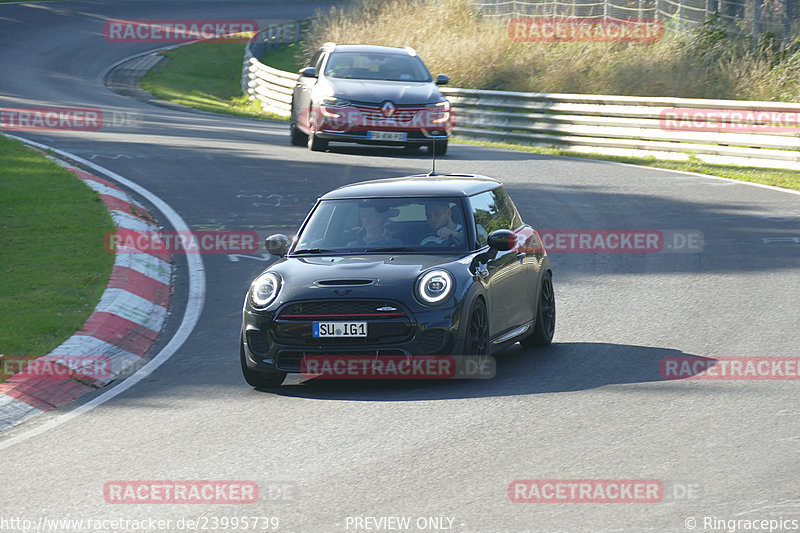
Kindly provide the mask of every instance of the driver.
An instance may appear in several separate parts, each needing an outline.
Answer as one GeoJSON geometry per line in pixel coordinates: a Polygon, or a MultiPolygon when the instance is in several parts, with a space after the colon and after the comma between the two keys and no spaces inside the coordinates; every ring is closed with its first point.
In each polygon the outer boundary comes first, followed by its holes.
{"type": "Polygon", "coordinates": [[[347,244],[348,247],[371,246],[393,246],[403,244],[400,240],[396,238],[389,232],[388,225],[388,218],[389,211],[379,212],[373,207],[360,207],[359,212],[364,233],[360,238],[347,244]]]}
{"type": "Polygon", "coordinates": [[[340,54],[333,54],[325,73],[337,78],[345,78],[350,76],[352,72],[353,64],[351,59],[340,54]]]}
{"type": "Polygon", "coordinates": [[[380,69],[385,79],[390,80],[398,80],[409,79],[410,77],[407,73],[403,62],[393,58],[388,60],[380,69]]]}
{"type": "Polygon", "coordinates": [[[448,201],[435,201],[426,205],[425,209],[427,221],[433,232],[422,239],[419,245],[434,245],[455,246],[461,244],[464,239],[464,229],[461,224],[454,222],[452,218],[452,209],[448,201]]]}

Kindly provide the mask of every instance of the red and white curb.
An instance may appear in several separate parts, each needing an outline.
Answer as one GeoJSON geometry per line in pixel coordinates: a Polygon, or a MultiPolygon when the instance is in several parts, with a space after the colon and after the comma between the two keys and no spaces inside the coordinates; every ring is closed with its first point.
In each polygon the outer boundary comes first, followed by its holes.
{"type": "MultiPolygon", "coordinates": [[[[166,254],[128,253],[118,250],[108,285],[93,313],[79,331],[39,361],[62,365],[67,355],[70,361],[95,360],[100,356],[111,365],[110,372],[78,380],[67,376],[57,378],[58,372],[43,377],[26,371],[15,374],[0,385],[0,433],[42,413],[63,405],[116,379],[123,373],[140,366],[159,336],[168,316],[172,279],[171,258],[166,254]]],[[[118,228],[139,231],[159,231],[153,217],[124,191],[110,182],[56,160],[75,174],[100,195],[118,228]]]]}

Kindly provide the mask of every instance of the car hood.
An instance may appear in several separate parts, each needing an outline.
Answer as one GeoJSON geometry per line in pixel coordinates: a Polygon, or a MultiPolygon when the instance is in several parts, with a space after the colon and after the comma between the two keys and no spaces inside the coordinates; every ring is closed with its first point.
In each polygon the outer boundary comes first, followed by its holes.
{"type": "Polygon", "coordinates": [[[332,91],[337,97],[347,99],[364,102],[372,102],[378,104],[384,101],[389,100],[396,104],[406,105],[411,104],[427,104],[441,101],[442,97],[438,87],[432,82],[406,82],[374,80],[326,79],[327,83],[332,91]]]}
{"type": "MultiPolygon", "coordinates": [[[[280,260],[269,267],[269,271],[278,273],[282,279],[282,287],[277,301],[279,305],[291,299],[340,298],[392,298],[407,297],[413,294],[415,282],[421,272],[437,266],[444,268],[456,261],[461,260],[463,256],[441,255],[354,255],[314,257],[288,257],[280,260]],[[370,283],[358,285],[365,281],[370,283]]],[[[448,269],[455,275],[452,269],[448,269]]]]}

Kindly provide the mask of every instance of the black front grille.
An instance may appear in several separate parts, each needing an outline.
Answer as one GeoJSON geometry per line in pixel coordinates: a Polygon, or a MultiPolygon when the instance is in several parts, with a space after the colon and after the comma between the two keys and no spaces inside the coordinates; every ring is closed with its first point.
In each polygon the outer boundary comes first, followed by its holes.
{"type": "Polygon", "coordinates": [[[407,341],[413,334],[413,328],[405,319],[389,321],[367,321],[367,337],[323,337],[319,338],[313,336],[313,326],[311,322],[303,323],[290,322],[274,324],[273,335],[277,342],[288,345],[318,345],[355,346],[369,344],[381,344],[403,342],[407,341]]]}
{"type": "Polygon", "coordinates": [[[295,321],[342,319],[362,320],[406,318],[406,314],[400,306],[387,301],[326,300],[324,301],[317,301],[293,303],[283,308],[279,313],[277,319],[295,321]],[[396,310],[377,311],[380,308],[389,308],[390,306],[396,310]]]}
{"type": "Polygon", "coordinates": [[[409,316],[401,305],[395,302],[383,300],[342,300],[333,299],[290,303],[280,310],[270,332],[277,343],[298,346],[350,346],[369,345],[404,342],[412,337],[415,329],[409,316]],[[334,322],[332,321],[367,322],[367,337],[324,337],[318,338],[313,336],[313,322],[334,322]]]}

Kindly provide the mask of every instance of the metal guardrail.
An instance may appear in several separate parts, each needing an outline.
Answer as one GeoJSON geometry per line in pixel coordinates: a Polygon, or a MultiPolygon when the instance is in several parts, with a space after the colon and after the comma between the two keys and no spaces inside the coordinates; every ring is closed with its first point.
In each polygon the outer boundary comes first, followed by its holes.
{"type": "MultiPolygon", "coordinates": [[[[758,131],[691,131],[666,128],[662,113],[671,110],[695,110],[782,113],[800,117],[799,103],[592,95],[528,93],[442,87],[441,91],[451,101],[456,120],[453,136],[469,139],[563,148],[579,152],[629,156],[653,156],[659,159],[689,160],[694,157],[702,162],[800,170],[800,124],[794,123],[794,127],[770,127],[768,118],[751,128],[758,131]]],[[[265,39],[256,35],[246,47],[241,87],[251,98],[260,100],[263,109],[284,117],[290,114],[292,93],[298,75],[269,67],[260,62],[251,45],[265,39]]],[[[271,35],[268,28],[258,34],[271,35]]]]}
{"type": "Polygon", "coordinates": [[[315,19],[309,18],[300,21],[266,27],[253,36],[246,45],[245,50],[241,83],[243,93],[249,94],[251,100],[256,99],[261,101],[262,109],[280,116],[288,117],[291,109],[291,96],[298,75],[289,72],[278,70],[263,64],[259,60],[268,49],[276,49],[301,40],[303,35],[311,30],[315,19]]]}
{"type": "MultiPolygon", "coordinates": [[[[455,135],[475,140],[499,141],[558,147],[582,152],[615,155],[654,156],[660,159],[689,159],[693,156],[704,162],[791,169],[800,169],[800,127],[771,127],[768,120],[773,113],[791,114],[800,118],[800,104],[794,103],[672,98],[653,98],[596,95],[528,93],[450,88],[443,88],[442,92],[451,101],[456,117],[455,135]],[[740,128],[758,131],[690,131],[670,128],[665,113],[681,114],[681,110],[689,114],[696,110],[704,110],[707,118],[714,112],[765,113],[763,123],[740,128]]],[[[729,125],[721,129],[733,129],[736,125],[729,125]]]]}

